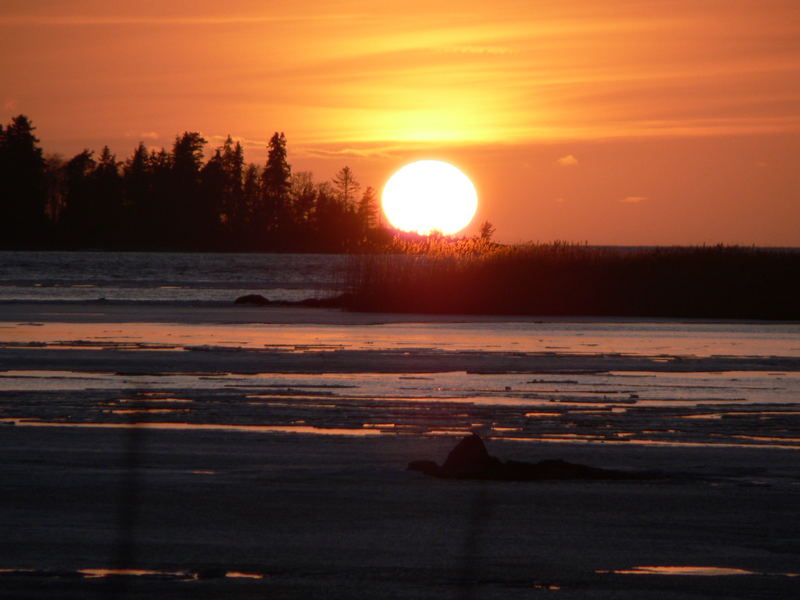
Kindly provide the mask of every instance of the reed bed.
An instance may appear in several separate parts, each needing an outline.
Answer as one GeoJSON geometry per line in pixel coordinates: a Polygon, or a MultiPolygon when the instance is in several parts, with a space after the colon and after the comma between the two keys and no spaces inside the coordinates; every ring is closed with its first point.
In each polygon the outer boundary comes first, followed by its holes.
{"type": "Polygon", "coordinates": [[[634,249],[601,248],[563,242],[502,246],[477,238],[412,244],[405,254],[354,256],[345,279],[347,309],[362,311],[461,314],[491,314],[658,317],[800,320],[800,251],[729,246],[665,247],[634,249]]]}

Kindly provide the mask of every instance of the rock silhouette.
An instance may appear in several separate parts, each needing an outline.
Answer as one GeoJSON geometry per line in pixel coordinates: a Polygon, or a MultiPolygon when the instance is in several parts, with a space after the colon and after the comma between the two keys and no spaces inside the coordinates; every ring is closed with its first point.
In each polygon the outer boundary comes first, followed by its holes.
{"type": "Polygon", "coordinates": [[[519,481],[563,480],[625,480],[650,478],[652,475],[624,472],[577,464],[557,459],[531,463],[511,460],[504,462],[490,455],[480,437],[473,433],[461,440],[449,454],[442,466],[430,460],[421,460],[413,461],[408,464],[407,470],[419,471],[431,476],[448,479],[469,479],[519,481]]]}
{"type": "Polygon", "coordinates": [[[340,308],[345,307],[351,296],[350,294],[342,294],[335,296],[319,298],[308,298],[300,300],[270,300],[260,294],[248,294],[239,297],[234,300],[234,304],[243,304],[260,306],[322,308],[340,308]]]}
{"type": "Polygon", "coordinates": [[[236,298],[235,304],[266,305],[268,305],[272,303],[266,298],[262,295],[258,294],[249,294],[236,298]]]}

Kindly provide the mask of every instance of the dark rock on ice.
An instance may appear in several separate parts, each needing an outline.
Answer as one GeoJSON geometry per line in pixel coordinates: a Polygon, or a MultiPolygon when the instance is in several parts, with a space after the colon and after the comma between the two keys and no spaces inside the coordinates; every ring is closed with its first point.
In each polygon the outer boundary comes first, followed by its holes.
{"type": "Polygon", "coordinates": [[[218,579],[225,578],[227,573],[227,569],[219,567],[206,567],[198,570],[196,574],[198,579],[203,580],[214,579],[218,579]]]}
{"type": "Polygon", "coordinates": [[[262,295],[258,294],[249,294],[237,298],[235,301],[235,304],[267,305],[272,304],[267,298],[262,295]]]}
{"type": "Polygon", "coordinates": [[[489,455],[483,442],[477,434],[473,433],[460,441],[450,453],[442,466],[430,460],[420,460],[409,462],[407,469],[424,473],[436,477],[450,479],[471,479],[517,481],[564,480],[626,480],[652,478],[649,474],[623,472],[577,464],[561,460],[546,460],[536,463],[530,463],[511,460],[504,462],[493,456],[489,455]]]}
{"type": "Polygon", "coordinates": [[[264,305],[290,307],[321,308],[341,308],[346,307],[351,298],[351,294],[341,294],[337,296],[321,298],[308,298],[300,300],[275,300],[271,301],[265,297],[259,294],[249,294],[240,297],[235,300],[235,304],[264,305]]]}

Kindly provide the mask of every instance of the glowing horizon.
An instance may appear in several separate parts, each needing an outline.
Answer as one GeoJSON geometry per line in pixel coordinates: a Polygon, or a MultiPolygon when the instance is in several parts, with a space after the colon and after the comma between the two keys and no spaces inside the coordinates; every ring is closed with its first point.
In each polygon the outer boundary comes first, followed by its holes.
{"type": "Polygon", "coordinates": [[[800,144],[800,7],[792,0],[745,0],[736,3],[654,0],[604,4],[583,0],[567,4],[502,1],[491,6],[472,0],[432,5],[421,0],[382,2],[368,8],[356,1],[311,0],[302,7],[236,0],[222,7],[209,0],[197,0],[191,9],[150,1],[65,0],[52,6],[9,0],[0,13],[0,59],[2,123],[21,112],[32,118],[46,151],[70,155],[107,144],[122,158],[141,140],[153,147],[170,146],[176,133],[199,130],[214,145],[230,133],[242,141],[250,161],[263,163],[266,143],[273,131],[285,131],[294,167],[328,176],[349,162],[365,182],[378,186],[401,164],[433,154],[463,165],[473,174],[484,199],[477,220],[488,217],[506,239],[588,239],[597,243],[698,242],[800,244],[800,233],[786,224],[800,220],[796,199],[799,182],[789,159],[800,144]],[[652,161],[635,168],[645,147],[652,161]],[[566,166],[556,161],[571,154],[578,163],[566,166]],[[680,203],[678,211],[658,203],[680,203]]]}

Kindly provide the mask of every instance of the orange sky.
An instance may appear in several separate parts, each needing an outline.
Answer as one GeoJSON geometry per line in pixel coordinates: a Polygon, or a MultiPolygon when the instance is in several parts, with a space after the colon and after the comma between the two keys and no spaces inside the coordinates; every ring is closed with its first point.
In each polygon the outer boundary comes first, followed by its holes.
{"type": "Polygon", "coordinates": [[[70,155],[108,143],[122,158],[141,140],[152,146],[170,145],[176,133],[198,129],[215,146],[229,133],[242,139],[252,162],[265,161],[265,142],[275,129],[287,132],[290,162],[296,170],[313,170],[319,180],[348,163],[363,183],[380,187],[392,171],[411,159],[440,158],[461,166],[475,181],[482,203],[477,219],[490,218],[502,241],[558,239],[603,244],[729,243],[800,246],[800,3],[795,0],[715,0],[541,1],[409,0],[373,3],[311,0],[300,3],[257,1],[130,2],[1,0],[0,13],[0,118],[5,122],[22,111],[33,119],[46,150],[70,155]]]}

